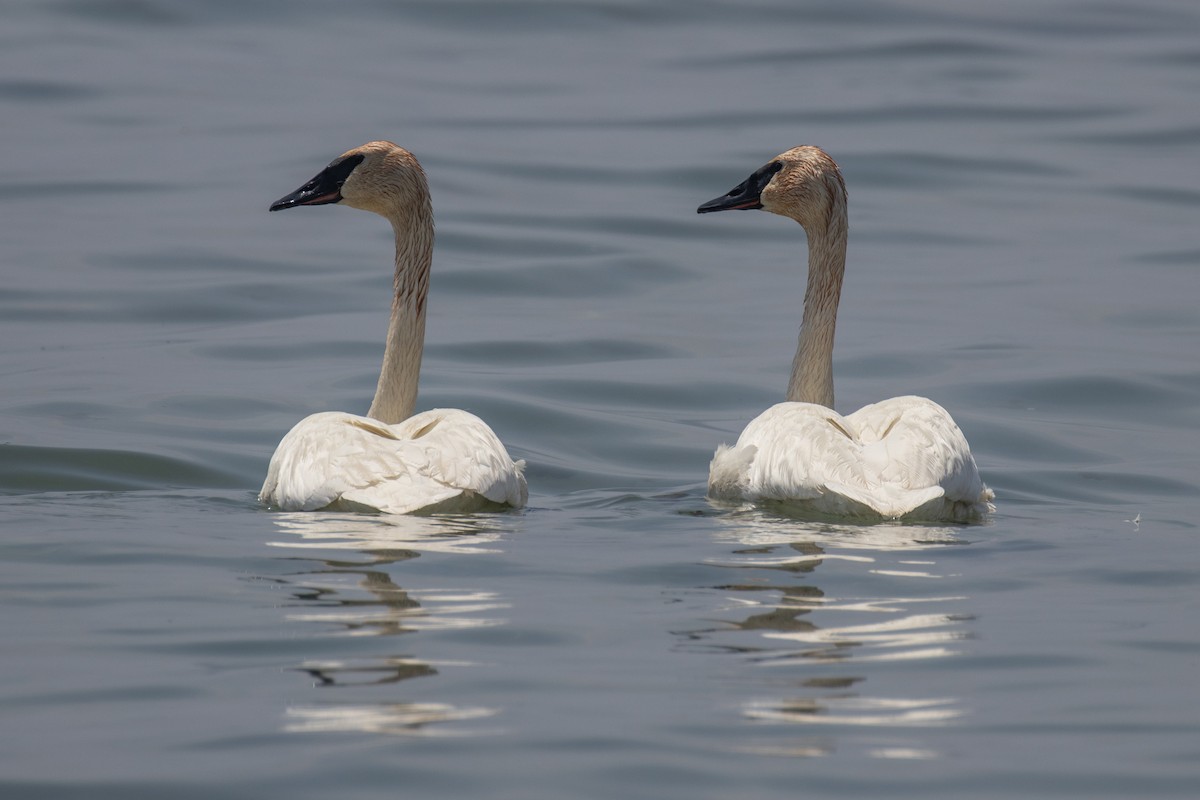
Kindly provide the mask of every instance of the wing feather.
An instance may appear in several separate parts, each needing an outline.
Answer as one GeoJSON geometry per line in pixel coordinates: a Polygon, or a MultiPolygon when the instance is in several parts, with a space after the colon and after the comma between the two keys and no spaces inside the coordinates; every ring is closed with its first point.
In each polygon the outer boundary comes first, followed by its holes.
{"type": "Polygon", "coordinates": [[[388,513],[408,513],[435,507],[446,510],[467,510],[487,503],[520,507],[527,501],[527,486],[522,471],[524,462],[514,462],[492,430],[475,415],[456,409],[433,409],[392,426],[364,417],[338,412],[319,413],[302,420],[282,440],[273,457],[260,496],[263,501],[287,510],[312,510],[329,507],[379,510],[388,513]]]}
{"type": "Polygon", "coordinates": [[[931,400],[910,396],[877,402],[845,417],[821,405],[787,402],[770,407],[746,427],[735,446],[719,449],[710,468],[710,494],[719,499],[799,503],[821,512],[842,515],[873,515],[889,518],[959,519],[990,511],[991,491],[983,484],[963,434],[946,411],[931,400]]]}

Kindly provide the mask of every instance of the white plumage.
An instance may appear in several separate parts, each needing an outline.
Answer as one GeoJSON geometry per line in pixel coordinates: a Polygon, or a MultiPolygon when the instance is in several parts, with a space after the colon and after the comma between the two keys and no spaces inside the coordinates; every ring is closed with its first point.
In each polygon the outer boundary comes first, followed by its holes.
{"type": "Polygon", "coordinates": [[[927,398],[909,396],[889,399],[865,407],[845,417],[825,407],[811,403],[785,402],[769,408],[747,426],[733,447],[719,447],[710,466],[709,492],[715,499],[783,502],[802,505],[813,512],[838,516],[950,520],[967,520],[985,509],[977,507],[991,498],[979,475],[963,434],[945,410],[927,398]]]}
{"type": "Polygon", "coordinates": [[[271,211],[297,206],[341,203],[379,213],[391,221],[396,239],[395,293],[383,364],[376,394],[367,417],[340,412],[322,412],[305,418],[283,437],[272,458],[259,500],[290,512],[324,509],[378,511],[388,513],[447,511],[460,512],[524,506],[528,496],[522,462],[514,462],[495,433],[477,416],[458,409],[435,409],[413,415],[423,346],[426,298],[433,243],[433,222],[427,183],[418,161],[409,152],[389,142],[373,142],[343,154],[303,187],[272,205],[271,211]]]}
{"type": "Polygon", "coordinates": [[[492,430],[478,417],[458,409],[436,409],[420,413],[396,425],[385,425],[369,418],[340,412],[323,412],[306,417],[283,438],[270,465],[261,495],[268,502],[288,510],[375,510],[387,513],[409,513],[415,511],[472,511],[505,506],[521,507],[526,499],[526,483],[492,430]]]}
{"type": "Polygon", "coordinates": [[[836,163],[817,147],[797,147],[777,157],[729,193],[699,207],[699,213],[735,209],[762,209],[793,218],[805,227],[809,240],[809,271],[802,326],[786,402],[772,406],[748,424],[734,446],[720,446],[710,464],[709,495],[718,500],[785,503],[806,511],[839,516],[918,520],[970,520],[990,511],[993,492],[984,485],[964,435],[945,409],[925,397],[907,396],[881,401],[844,417],[833,411],[832,347],[846,253],[847,225],[845,187],[836,163]]]}

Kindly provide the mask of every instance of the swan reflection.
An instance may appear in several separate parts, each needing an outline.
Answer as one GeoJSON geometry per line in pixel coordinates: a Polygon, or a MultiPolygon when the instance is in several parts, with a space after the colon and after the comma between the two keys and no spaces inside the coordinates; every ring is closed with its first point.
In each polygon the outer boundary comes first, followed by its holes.
{"type": "MultiPolygon", "coordinates": [[[[958,652],[948,644],[968,637],[961,624],[965,618],[946,614],[912,614],[880,622],[821,628],[811,625],[805,630],[763,632],[764,638],[799,644],[799,648],[775,653],[769,658],[759,659],[760,663],[777,663],[798,658],[831,661],[853,659],[857,662],[906,660],[954,655],[958,652]]],[[[909,599],[902,602],[940,602],[965,598],[948,598],[909,599]]],[[[829,605],[825,610],[836,610],[839,606],[829,605]]]]}
{"type": "Polygon", "coordinates": [[[321,696],[321,701],[287,708],[284,730],[297,733],[344,732],[414,736],[476,735],[490,731],[459,724],[443,729],[446,723],[465,723],[495,715],[499,709],[434,702],[400,702],[395,691],[412,679],[438,676],[443,670],[475,667],[471,662],[427,659],[391,648],[364,655],[361,646],[349,651],[337,641],[342,637],[382,637],[379,642],[424,631],[472,629],[505,625],[508,604],[490,590],[457,586],[427,586],[418,589],[396,583],[404,563],[423,557],[484,557],[501,552],[498,546],[504,531],[496,519],[471,516],[412,517],[354,514],[275,513],[270,516],[280,536],[267,544],[290,553],[285,560],[300,567],[281,580],[290,590],[291,600],[283,604],[288,622],[309,625],[318,654],[292,668],[311,677],[313,690],[331,690],[348,695],[321,696]],[[387,692],[387,702],[375,701],[381,690],[387,692]]]}
{"type": "Polygon", "coordinates": [[[961,715],[954,698],[911,699],[889,698],[874,698],[847,695],[821,698],[791,698],[783,701],[773,700],[748,703],[745,708],[745,715],[752,719],[775,722],[872,726],[915,725],[935,725],[942,724],[961,715]]]}
{"type": "Polygon", "coordinates": [[[962,536],[963,527],[927,524],[882,523],[870,525],[845,524],[832,521],[822,522],[790,517],[783,513],[773,513],[755,508],[748,508],[716,517],[721,526],[716,533],[718,541],[727,541],[752,546],[811,543],[814,547],[823,545],[848,550],[919,550],[966,543],[962,536]]]}
{"type": "MultiPolygon", "coordinates": [[[[726,555],[707,562],[738,577],[715,587],[722,595],[720,622],[686,633],[690,649],[735,654],[752,667],[769,669],[761,677],[772,692],[740,702],[741,718],[756,724],[831,728],[897,730],[946,725],[967,713],[956,696],[896,695],[894,680],[887,680],[888,693],[874,694],[870,686],[890,677],[888,662],[933,661],[957,656],[971,636],[972,616],[961,609],[969,597],[949,592],[928,591],[949,574],[938,566],[938,549],[966,544],[965,529],[942,526],[890,524],[863,526],[789,519],[755,508],[718,516],[717,542],[732,546],[726,555]],[[883,585],[891,591],[878,597],[870,590],[883,585]],[[909,588],[900,594],[893,591],[901,584],[909,588]]],[[[760,754],[809,757],[828,754],[838,747],[836,737],[753,743],[743,749],[760,754]]],[[[906,735],[867,750],[878,758],[929,758],[938,754],[906,735]]]]}
{"type": "Polygon", "coordinates": [[[303,733],[353,732],[428,737],[468,736],[495,733],[487,730],[449,729],[443,727],[444,723],[483,719],[497,714],[497,709],[478,707],[460,707],[439,703],[395,703],[391,704],[294,707],[287,710],[288,721],[284,731],[303,733]]]}
{"type": "Polygon", "coordinates": [[[301,549],[348,549],[368,553],[388,553],[399,549],[412,554],[406,557],[415,557],[421,553],[464,553],[475,554],[500,552],[495,548],[486,546],[498,541],[501,535],[499,524],[489,517],[475,516],[416,517],[410,516],[321,513],[273,513],[271,519],[280,530],[294,538],[269,542],[274,547],[301,549]]]}
{"type": "Polygon", "coordinates": [[[379,685],[397,682],[411,678],[438,674],[437,670],[430,664],[416,659],[401,657],[389,657],[378,659],[364,659],[347,661],[335,660],[313,660],[302,663],[299,669],[313,677],[318,684],[323,686],[344,685],[379,685]]]}

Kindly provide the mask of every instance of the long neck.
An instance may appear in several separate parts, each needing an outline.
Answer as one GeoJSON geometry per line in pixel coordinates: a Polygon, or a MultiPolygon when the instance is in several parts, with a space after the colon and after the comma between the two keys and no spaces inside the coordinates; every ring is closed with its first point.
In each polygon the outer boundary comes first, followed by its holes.
{"type": "Polygon", "coordinates": [[[803,315],[797,350],[793,363],[787,397],[789,401],[813,403],[832,408],[834,404],[833,370],[832,359],[837,312],[845,267],[847,232],[845,209],[843,205],[830,216],[828,224],[823,228],[813,225],[808,232],[808,273],[803,315]]]}
{"type": "Polygon", "coordinates": [[[433,246],[433,222],[431,209],[426,205],[407,212],[402,220],[399,215],[389,216],[395,232],[395,257],[394,294],[384,357],[376,393],[367,416],[388,424],[394,424],[409,418],[415,410],[424,339],[427,297],[433,246]]]}

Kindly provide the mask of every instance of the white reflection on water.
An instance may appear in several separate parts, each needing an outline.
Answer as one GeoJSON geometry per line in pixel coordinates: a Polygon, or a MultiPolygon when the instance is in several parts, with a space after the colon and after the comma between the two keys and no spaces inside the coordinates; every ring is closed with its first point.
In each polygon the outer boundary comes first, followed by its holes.
{"type": "MultiPolygon", "coordinates": [[[[889,680],[889,696],[872,695],[868,688],[889,662],[948,658],[959,654],[961,643],[971,638],[971,615],[954,610],[970,598],[963,595],[925,592],[948,574],[938,568],[937,549],[966,544],[963,527],[887,524],[865,526],[796,520],[754,510],[722,515],[716,541],[734,545],[728,556],[709,560],[710,564],[736,572],[738,580],[718,587],[724,594],[724,610],[734,615],[717,627],[687,632],[694,645],[739,656],[751,665],[796,672],[788,693],[740,701],[742,718],[761,724],[901,729],[946,725],[966,714],[958,697],[895,696],[895,680],[889,680]],[[862,587],[885,585],[894,590],[898,581],[911,583],[911,590],[899,595],[857,596],[862,587]],[[856,587],[858,591],[841,594],[822,588],[822,582],[831,587],[856,587]],[[820,579],[823,569],[830,574],[827,582],[820,579]]],[[[773,741],[749,746],[750,753],[808,757],[833,753],[839,742],[835,738],[784,743],[773,741]]],[[[937,752],[905,737],[870,749],[876,758],[934,758],[937,752]]]]}
{"type": "Polygon", "coordinates": [[[499,541],[501,532],[495,522],[484,516],[406,517],[353,514],[294,513],[273,515],[273,520],[280,529],[298,538],[269,543],[275,547],[305,549],[306,559],[319,550],[339,550],[337,558],[318,559],[322,568],[302,573],[304,579],[292,581],[306,590],[298,595],[304,610],[288,614],[292,621],[339,624],[351,635],[400,634],[419,630],[480,628],[505,624],[505,619],[482,615],[509,607],[492,592],[474,589],[425,588],[418,595],[397,585],[386,567],[427,554],[482,555],[500,552],[491,544],[499,541]],[[355,550],[370,559],[366,561],[348,561],[343,550],[355,550]]]}
{"type": "Polygon", "coordinates": [[[922,550],[963,543],[961,527],[891,523],[868,525],[851,525],[834,522],[819,522],[794,519],[756,509],[751,509],[724,515],[718,518],[722,529],[716,534],[719,541],[729,541],[748,546],[791,544],[802,541],[848,550],[922,550]]]}
{"type": "MultiPolygon", "coordinates": [[[[834,660],[876,661],[939,657],[957,654],[953,648],[945,647],[945,643],[967,638],[968,634],[962,628],[963,619],[943,614],[914,614],[881,622],[813,629],[808,631],[764,632],[762,637],[802,643],[808,646],[800,650],[778,653],[771,661],[800,657],[811,659],[834,660]],[[863,648],[876,648],[886,651],[863,654],[863,648]],[[954,626],[955,630],[943,630],[948,626],[954,626]]],[[[925,598],[917,602],[937,602],[965,599],[960,597],[925,598]]]]}
{"type": "Polygon", "coordinates": [[[961,711],[953,706],[958,702],[955,698],[910,699],[869,697],[848,695],[820,698],[791,698],[783,700],[750,701],[742,707],[747,718],[772,722],[873,726],[906,726],[939,725],[962,715],[961,711]]]}
{"type": "Polygon", "coordinates": [[[475,593],[423,591],[418,598],[394,585],[382,587],[392,579],[382,573],[360,573],[368,576],[357,584],[380,599],[376,602],[362,597],[354,598],[354,587],[349,585],[339,586],[338,578],[345,578],[348,572],[340,570],[334,573],[324,573],[318,588],[313,580],[305,583],[326,596],[330,610],[292,613],[287,616],[291,621],[343,624],[348,635],[369,635],[394,634],[433,629],[461,629],[490,627],[504,624],[507,619],[471,616],[507,608],[509,604],[498,601],[496,595],[486,592],[475,593]],[[396,601],[402,595],[404,602],[396,601]]]}
{"type": "Polygon", "coordinates": [[[406,517],[347,514],[278,513],[271,518],[285,538],[270,543],[273,547],[299,552],[287,560],[309,566],[286,577],[294,598],[286,615],[289,622],[307,624],[325,652],[320,657],[307,659],[294,669],[313,677],[313,688],[353,694],[344,701],[294,706],[286,710],[285,732],[347,732],[410,736],[465,736],[496,732],[457,725],[448,730],[442,726],[494,716],[500,709],[460,706],[450,702],[407,702],[393,696],[385,702],[376,701],[377,692],[365,703],[357,692],[395,685],[397,692],[409,679],[437,677],[443,669],[479,666],[465,661],[434,661],[392,651],[376,655],[346,654],[328,634],[331,627],[344,636],[388,637],[440,630],[460,630],[505,625],[507,619],[495,613],[510,607],[494,592],[479,588],[427,587],[415,591],[396,582],[404,563],[422,557],[485,556],[501,552],[497,546],[504,531],[496,519],[485,516],[406,517]]]}
{"type": "Polygon", "coordinates": [[[499,552],[494,548],[484,546],[498,541],[503,533],[498,524],[489,517],[450,516],[436,517],[321,513],[274,513],[271,519],[280,530],[296,538],[270,542],[270,546],[285,548],[348,549],[366,552],[390,551],[405,547],[421,552],[446,552],[478,554],[499,552]]]}
{"type": "Polygon", "coordinates": [[[498,731],[441,727],[446,723],[476,720],[493,716],[498,710],[484,707],[461,707],[440,703],[396,703],[373,705],[346,705],[298,706],[287,709],[288,722],[283,729],[288,732],[307,733],[352,732],[419,737],[446,737],[491,734],[498,731]]]}
{"type": "Polygon", "coordinates": [[[926,760],[941,757],[940,753],[934,750],[905,747],[881,747],[872,749],[867,752],[871,757],[885,759],[910,760],[926,760]]]}

